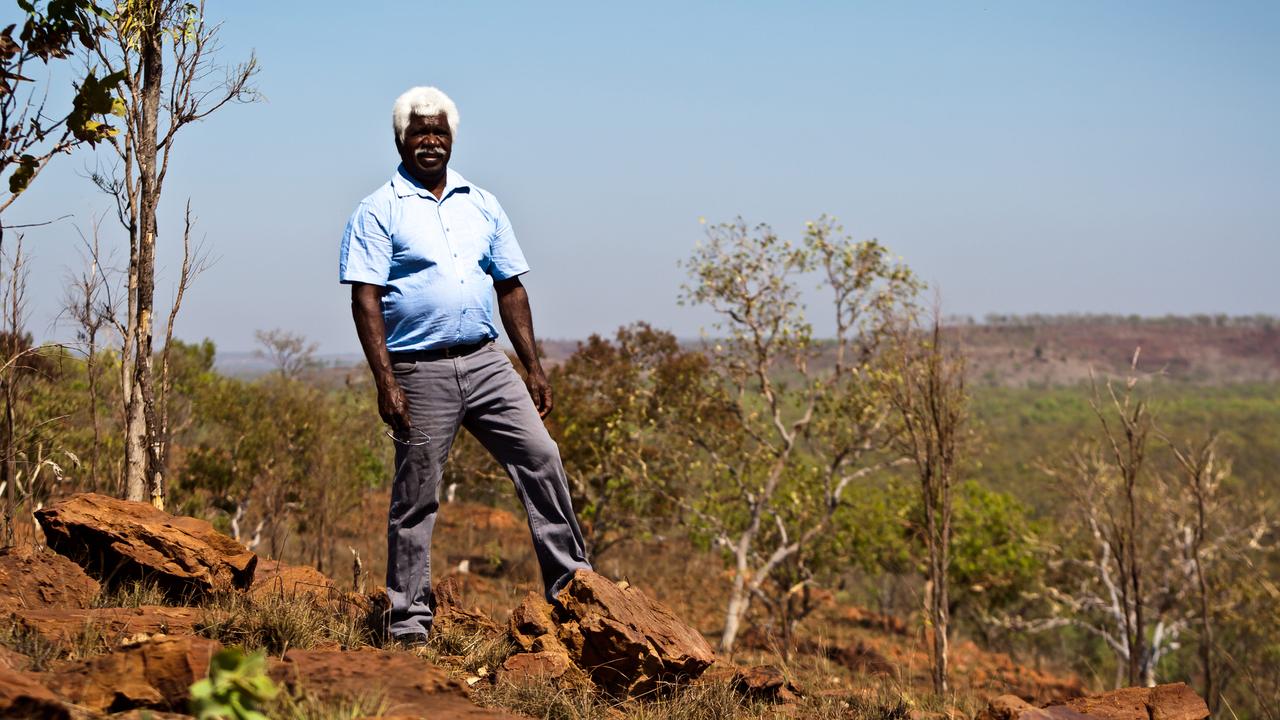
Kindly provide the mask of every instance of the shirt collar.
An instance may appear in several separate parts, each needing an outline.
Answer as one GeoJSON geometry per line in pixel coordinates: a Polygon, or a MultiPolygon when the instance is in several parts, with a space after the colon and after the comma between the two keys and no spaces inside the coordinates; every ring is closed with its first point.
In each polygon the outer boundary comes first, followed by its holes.
{"type": "MultiPolygon", "coordinates": [[[[390,181],[398,199],[417,194],[415,195],[433,200],[437,200],[434,194],[409,173],[401,163],[390,181]]],[[[463,176],[451,169],[446,169],[446,186],[440,201],[455,192],[462,192],[469,193],[471,188],[470,184],[463,176]]]]}

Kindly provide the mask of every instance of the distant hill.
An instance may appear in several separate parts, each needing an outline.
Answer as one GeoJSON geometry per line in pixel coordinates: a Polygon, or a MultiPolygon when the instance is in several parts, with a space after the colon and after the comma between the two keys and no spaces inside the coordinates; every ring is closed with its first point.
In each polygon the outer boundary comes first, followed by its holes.
{"type": "MultiPolygon", "coordinates": [[[[1012,387],[1068,385],[1088,381],[1091,368],[1100,377],[1126,373],[1136,348],[1140,348],[1139,371],[1144,374],[1158,374],[1172,381],[1211,385],[1246,382],[1280,382],[1280,318],[1265,316],[1239,317],[1198,315],[1153,318],[1134,316],[1037,315],[1021,316],[989,316],[983,320],[955,319],[948,322],[948,332],[961,342],[967,356],[971,381],[978,385],[1012,387]]],[[[218,354],[217,367],[220,372],[239,377],[253,377],[272,370],[267,360],[250,352],[218,354]]],[[[363,356],[357,353],[316,356],[325,377],[345,376],[350,369],[363,367],[363,356]]],[[[553,366],[566,360],[578,348],[579,340],[542,340],[545,364],[553,366]]],[[[702,341],[686,339],[685,346],[698,348],[702,341]]]]}

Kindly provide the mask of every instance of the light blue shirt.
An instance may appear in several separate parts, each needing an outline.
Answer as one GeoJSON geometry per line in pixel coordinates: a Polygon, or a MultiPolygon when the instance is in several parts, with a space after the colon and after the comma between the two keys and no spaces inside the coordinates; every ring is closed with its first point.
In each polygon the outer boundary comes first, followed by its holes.
{"type": "Polygon", "coordinates": [[[362,201],[347,224],[340,248],[339,275],[341,283],[367,283],[387,288],[381,299],[389,352],[401,352],[433,349],[497,338],[498,334],[492,318],[493,280],[503,280],[525,273],[529,269],[506,215],[495,197],[451,170],[447,170],[446,187],[439,200],[400,165],[392,179],[362,201]]]}

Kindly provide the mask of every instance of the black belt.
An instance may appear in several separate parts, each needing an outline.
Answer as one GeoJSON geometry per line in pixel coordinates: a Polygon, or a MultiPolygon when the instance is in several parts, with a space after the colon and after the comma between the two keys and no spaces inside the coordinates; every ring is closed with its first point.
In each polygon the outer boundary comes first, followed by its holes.
{"type": "Polygon", "coordinates": [[[485,340],[476,343],[452,346],[427,350],[389,353],[392,362],[417,362],[462,357],[473,353],[489,345],[492,340],[485,340]]]}

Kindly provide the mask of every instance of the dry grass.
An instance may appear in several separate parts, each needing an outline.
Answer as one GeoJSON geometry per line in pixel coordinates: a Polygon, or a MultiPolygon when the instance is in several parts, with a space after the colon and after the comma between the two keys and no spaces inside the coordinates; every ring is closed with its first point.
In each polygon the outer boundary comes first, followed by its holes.
{"type": "Polygon", "coordinates": [[[513,642],[503,633],[494,634],[490,632],[468,630],[456,627],[451,627],[442,632],[434,633],[422,655],[433,662],[442,662],[470,674],[479,674],[483,669],[492,672],[499,668],[517,649],[513,642]]]}
{"type": "Polygon", "coordinates": [[[355,720],[361,718],[382,716],[386,710],[386,703],[379,694],[373,693],[366,696],[335,701],[322,700],[308,695],[304,689],[293,692],[282,692],[272,704],[268,713],[271,718],[288,718],[292,720],[355,720]]]}
{"type": "Polygon", "coordinates": [[[170,599],[167,595],[155,581],[143,579],[123,582],[102,589],[92,603],[94,608],[135,608],[146,605],[165,605],[170,604],[170,599]]]}
{"type": "Polygon", "coordinates": [[[79,632],[66,643],[51,642],[38,633],[15,623],[0,624],[0,644],[27,657],[30,663],[30,670],[40,672],[48,671],[58,662],[79,660],[107,652],[112,648],[108,638],[104,636],[100,627],[91,623],[86,623],[79,632]]]}
{"type": "Polygon", "coordinates": [[[201,635],[220,641],[225,645],[237,645],[247,648],[263,648],[273,655],[281,655],[291,649],[308,649],[323,646],[338,646],[346,650],[368,644],[372,641],[362,617],[332,603],[304,593],[291,596],[282,593],[270,594],[254,598],[238,593],[229,593],[214,597],[202,607],[204,615],[197,628],[201,635]]]}

